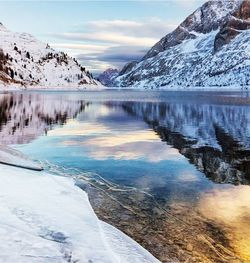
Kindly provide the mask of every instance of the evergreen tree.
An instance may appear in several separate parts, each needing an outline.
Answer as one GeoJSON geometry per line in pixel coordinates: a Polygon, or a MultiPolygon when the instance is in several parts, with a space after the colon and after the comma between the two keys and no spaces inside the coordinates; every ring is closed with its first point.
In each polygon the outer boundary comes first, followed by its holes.
{"type": "Polygon", "coordinates": [[[28,51],[26,54],[26,58],[30,59],[30,53],[28,51]]]}

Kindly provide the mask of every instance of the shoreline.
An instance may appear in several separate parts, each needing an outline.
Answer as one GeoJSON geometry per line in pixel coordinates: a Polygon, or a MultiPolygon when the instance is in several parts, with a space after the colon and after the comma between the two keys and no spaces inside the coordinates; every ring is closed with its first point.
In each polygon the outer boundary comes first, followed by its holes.
{"type": "MultiPolygon", "coordinates": [[[[89,201],[87,193],[77,186],[73,178],[52,175],[44,171],[34,171],[16,167],[0,164],[1,192],[1,201],[0,210],[1,214],[0,227],[0,232],[5,234],[1,235],[0,250],[0,257],[6,262],[21,262],[26,259],[30,262],[37,262],[38,257],[43,263],[52,262],[71,262],[128,263],[132,262],[141,263],[159,263],[159,261],[135,241],[116,228],[98,219],[89,201]]],[[[37,164],[23,157],[20,152],[19,156],[12,156],[7,160],[23,166],[27,164],[36,168],[37,164]]],[[[0,151],[4,152],[3,147],[0,151]]]]}
{"type": "Polygon", "coordinates": [[[229,86],[203,86],[205,87],[199,86],[195,86],[189,87],[185,86],[175,86],[155,87],[155,88],[144,86],[147,88],[139,87],[116,87],[96,86],[92,85],[78,86],[75,85],[71,86],[65,86],[61,87],[55,86],[22,86],[14,84],[7,85],[0,82],[0,92],[26,91],[59,91],[64,92],[87,91],[105,91],[109,90],[116,91],[146,91],[144,92],[151,91],[149,92],[156,91],[166,91],[197,92],[250,92],[250,87],[243,87],[235,85],[229,86]]]}

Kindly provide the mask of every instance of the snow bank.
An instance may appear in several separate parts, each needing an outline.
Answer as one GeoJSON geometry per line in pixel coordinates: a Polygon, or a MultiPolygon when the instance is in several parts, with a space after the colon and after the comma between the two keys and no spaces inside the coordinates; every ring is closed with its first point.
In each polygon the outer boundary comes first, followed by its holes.
{"type": "Polygon", "coordinates": [[[27,158],[22,154],[18,151],[17,151],[5,146],[0,146],[0,164],[11,165],[9,166],[14,166],[27,169],[39,171],[43,170],[43,168],[38,164],[32,161],[28,158],[27,158]]]}
{"type": "Polygon", "coordinates": [[[51,175],[45,172],[39,172],[3,165],[1,163],[0,168],[0,242],[0,262],[10,263],[15,262],[21,263],[25,262],[34,263],[72,262],[95,263],[100,262],[105,263],[134,262],[132,263],[159,262],[152,255],[130,238],[115,228],[99,220],[98,219],[89,203],[87,194],[79,188],[75,186],[73,179],[51,175]]]}

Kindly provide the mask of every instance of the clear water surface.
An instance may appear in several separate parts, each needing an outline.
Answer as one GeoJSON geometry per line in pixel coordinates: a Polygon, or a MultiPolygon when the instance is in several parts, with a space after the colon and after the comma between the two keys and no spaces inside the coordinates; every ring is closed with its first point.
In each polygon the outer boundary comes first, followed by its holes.
{"type": "Polygon", "coordinates": [[[0,136],[3,144],[11,145],[43,163],[46,168],[56,175],[73,176],[79,186],[88,192],[93,207],[100,218],[114,225],[135,239],[163,262],[223,262],[250,262],[250,106],[249,94],[242,92],[171,92],[155,91],[151,92],[129,91],[79,92],[34,92],[1,93],[0,98],[0,136]]]}

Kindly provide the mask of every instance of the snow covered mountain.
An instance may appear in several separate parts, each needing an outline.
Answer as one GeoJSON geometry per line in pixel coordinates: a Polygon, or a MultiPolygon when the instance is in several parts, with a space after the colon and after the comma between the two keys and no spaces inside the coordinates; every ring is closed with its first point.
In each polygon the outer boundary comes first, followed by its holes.
{"type": "Polygon", "coordinates": [[[117,69],[109,68],[106,70],[98,76],[98,79],[103,85],[108,86],[112,86],[113,80],[115,78],[118,76],[119,72],[117,69]]]}
{"type": "Polygon", "coordinates": [[[196,86],[229,86],[234,85],[247,87],[250,83],[250,0],[213,0],[207,2],[188,17],[171,33],[162,38],[159,42],[155,44],[139,62],[132,62],[126,65],[115,80],[115,85],[123,87],[131,86],[145,88],[183,87],[196,86]]]}
{"type": "Polygon", "coordinates": [[[58,52],[53,49],[47,44],[41,42],[31,35],[26,33],[20,33],[12,32],[7,29],[0,22],[0,87],[3,86],[17,87],[21,86],[28,87],[55,88],[95,88],[103,86],[99,82],[92,77],[92,74],[79,64],[76,59],[70,57],[66,54],[62,52],[58,52]]]}

